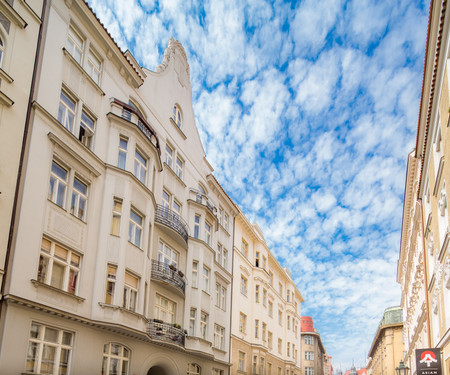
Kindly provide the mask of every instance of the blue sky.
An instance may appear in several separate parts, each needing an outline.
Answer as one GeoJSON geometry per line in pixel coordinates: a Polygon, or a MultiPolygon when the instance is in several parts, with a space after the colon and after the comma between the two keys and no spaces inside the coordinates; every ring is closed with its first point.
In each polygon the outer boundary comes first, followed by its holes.
{"type": "Polygon", "coordinates": [[[179,40],[185,48],[190,66],[193,91],[194,112],[208,159],[214,167],[216,177],[250,220],[259,224],[271,249],[283,265],[289,265],[294,279],[306,301],[302,306],[302,315],[312,316],[335,368],[349,369],[353,361],[358,366],[363,365],[384,309],[400,303],[400,288],[396,281],[396,263],[398,258],[407,154],[414,148],[421,88],[429,5],[429,1],[399,0],[330,0],[276,1],[252,0],[203,1],[179,0],[89,0],[90,4],[122,49],[130,49],[141,65],[153,70],[160,64],[170,36],[179,40]]]}

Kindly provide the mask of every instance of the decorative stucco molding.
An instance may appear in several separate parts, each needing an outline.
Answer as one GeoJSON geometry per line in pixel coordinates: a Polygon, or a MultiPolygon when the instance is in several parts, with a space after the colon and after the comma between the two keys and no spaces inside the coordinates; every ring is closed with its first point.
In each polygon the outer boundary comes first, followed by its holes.
{"type": "Polygon", "coordinates": [[[164,55],[162,63],[156,68],[156,72],[160,73],[161,72],[165,71],[171,59],[174,55],[176,50],[178,50],[185,61],[184,61],[186,65],[186,71],[189,82],[190,80],[190,69],[185,51],[181,43],[173,38],[170,38],[168,45],[164,53],[164,55]]]}

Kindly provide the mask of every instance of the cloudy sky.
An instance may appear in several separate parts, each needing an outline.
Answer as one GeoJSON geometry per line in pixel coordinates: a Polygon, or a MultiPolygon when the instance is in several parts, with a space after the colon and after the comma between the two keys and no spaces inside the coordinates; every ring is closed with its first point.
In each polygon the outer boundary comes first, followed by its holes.
{"type": "Polygon", "coordinates": [[[348,369],[353,362],[358,366],[363,365],[384,309],[400,303],[400,288],[396,281],[396,264],[399,251],[401,219],[407,156],[414,146],[423,68],[429,1],[407,0],[304,0],[300,1],[230,0],[223,1],[163,0],[89,0],[90,4],[122,49],[130,49],[141,65],[153,70],[159,65],[170,36],[179,40],[185,48],[190,64],[195,115],[208,159],[214,167],[216,177],[250,220],[259,223],[270,247],[283,265],[289,265],[294,279],[306,301],[302,306],[302,315],[312,316],[335,368],[348,369]]]}

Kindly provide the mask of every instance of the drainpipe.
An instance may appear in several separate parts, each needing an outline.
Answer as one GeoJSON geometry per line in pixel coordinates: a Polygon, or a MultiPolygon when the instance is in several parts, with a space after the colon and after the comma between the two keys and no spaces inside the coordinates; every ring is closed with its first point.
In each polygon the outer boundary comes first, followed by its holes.
{"type": "Polygon", "coordinates": [[[235,215],[233,218],[233,228],[232,237],[231,268],[231,275],[232,273],[231,281],[230,290],[231,288],[230,315],[230,331],[229,338],[230,336],[229,345],[229,356],[228,361],[230,364],[229,368],[228,366],[229,374],[230,375],[231,375],[231,366],[233,365],[231,362],[231,356],[232,358],[231,351],[231,345],[232,337],[231,333],[232,329],[233,301],[233,284],[234,276],[233,272],[234,268],[234,247],[235,233],[235,215]]]}
{"type": "Polygon", "coordinates": [[[424,224],[423,208],[422,199],[418,199],[418,203],[420,207],[421,215],[421,223],[420,227],[422,232],[424,261],[424,280],[425,290],[426,312],[427,331],[428,347],[432,347],[431,346],[430,325],[429,312],[430,311],[429,306],[428,292],[427,277],[427,256],[428,254],[425,247],[424,224]]]}
{"type": "Polygon", "coordinates": [[[24,133],[22,142],[15,192],[11,217],[11,221],[5,258],[5,262],[4,273],[0,292],[2,297],[0,300],[0,317],[3,310],[5,283],[7,277],[12,248],[13,238],[15,227],[15,223],[18,206],[19,194],[22,178],[22,170],[23,172],[25,154],[27,146],[28,135],[30,126],[32,105],[37,78],[37,73],[39,65],[39,59],[42,41],[43,30],[44,26],[45,12],[47,5],[47,0],[43,0],[43,3],[41,15],[41,22],[38,35],[33,72],[30,89],[30,94],[28,100],[27,110],[24,129],[24,133]]]}

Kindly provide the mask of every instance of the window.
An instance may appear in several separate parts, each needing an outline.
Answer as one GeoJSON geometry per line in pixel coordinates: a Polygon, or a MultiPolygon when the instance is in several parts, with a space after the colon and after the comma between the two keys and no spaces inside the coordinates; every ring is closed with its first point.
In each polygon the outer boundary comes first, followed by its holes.
{"type": "Polygon", "coordinates": [[[265,371],[264,373],[265,367],[265,359],[264,357],[260,357],[260,375],[265,375],[265,371]]]}
{"type": "Polygon", "coordinates": [[[205,266],[203,266],[203,279],[202,290],[208,293],[209,291],[209,286],[210,270],[205,266]]]}
{"type": "Polygon", "coordinates": [[[314,352],[310,351],[305,351],[305,360],[314,360],[314,352]]]}
{"type": "Polygon", "coordinates": [[[281,283],[280,282],[278,286],[279,288],[279,293],[281,297],[283,294],[283,287],[281,283]]]}
{"type": "Polygon", "coordinates": [[[123,296],[123,306],[124,308],[132,311],[136,311],[137,303],[137,298],[139,278],[126,271],[125,274],[125,280],[123,296]]]}
{"type": "Polygon", "coordinates": [[[102,375],[128,375],[128,371],[130,355],[130,351],[125,347],[119,344],[109,343],[104,345],[103,357],[102,368],[102,375]]]}
{"type": "Polygon", "coordinates": [[[279,310],[278,313],[278,322],[280,326],[282,326],[283,318],[283,314],[281,310],[279,310]]]}
{"type": "Polygon", "coordinates": [[[191,308],[190,311],[189,332],[190,337],[191,336],[195,336],[196,318],[196,310],[195,308],[191,308]]]}
{"type": "Polygon", "coordinates": [[[86,213],[87,199],[87,190],[88,188],[86,184],[82,182],[78,177],[74,177],[73,186],[71,206],[71,214],[72,214],[82,220],[85,220],[86,213]]]}
{"type": "Polygon", "coordinates": [[[260,261],[260,252],[258,251],[256,251],[255,258],[255,266],[258,267],[259,267],[260,261]]]}
{"type": "Polygon", "coordinates": [[[58,120],[65,128],[71,132],[73,131],[74,120],[75,116],[76,108],[76,104],[75,100],[70,97],[65,91],[61,90],[60,97],[59,107],[58,112],[58,120]]]}
{"type": "Polygon", "coordinates": [[[176,268],[178,265],[179,253],[176,251],[172,249],[164,243],[160,241],[159,243],[158,260],[160,262],[169,265],[174,265],[176,268]]]}
{"type": "Polygon", "coordinates": [[[154,310],[155,318],[159,319],[167,323],[175,323],[176,319],[175,312],[176,314],[176,303],[162,296],[163,295],[156,294],[156,299],[155,306],[154,310]]]}
{"type": "Polygon", "coordinates": [[[258,303],[259,303],[259,285],[256,285],[255,288],[255,302],[258,303]]]}
{"type": "Polygon", "coordinates": [[[49,191],[48,199],[56,204],[61,207],[64,207],[65,198],[67,183],[68,171],[54,161],[52,163],[50,178],[49,191]]]}
{"type": "Polygon", "coordinates": [[[111,234],[114,235],[119,236],[120,234],[120,224],[122,212],[122,200],[114,197],[113,202],[112,217],[111,234]]]}
{"type": "Polygon", "coordinates": [[[269,363],[268,361],[267,366],[267,375],[272,375],[272,363],[269,363]]]}
{"type": "Polygon", "coordinates": [[[288,288],[286,291],[286,301],[289,302],[290,302],[290,291],[288,288]]]}
{"type": "Polygon", "coordinates": [[[262,337],[263,341],[266,341],[266,335],[267,327],[266,323],[263,322],[262,325],[262,337]]]}
{"type": "Polygon", "coordinates": [[[171,168],[173,168],[173,164],[172,166],[173,160],[173,149],[168,145],[166,145],[165,152],[165,161],[167,165],[171,168]]]}
{"type": "Polygon", "coordinates": [[[267,305],[267,290],[265,289],[263,289],[263,306],[266,307],[267,305]]]}
{"type": "Polygon", "coordinates": [[[240,290],[241,294],[245,295],[246,297],[247,293],[247,280],[242,274],[241,277],[241,281],[240,290]]]}
{"type": "Polygon", "coordinates": [[[314,337],[307,335],[305,335],[304,338],[304,343],[310,345],[314,344],[314,337]]]}
{"type": "Polygon", "coordinates": [[[193,363],[189,363],[187,369],[187,375],[200,375],[201,373],[201,367],[198,365],[193,363]]]}
{"type": "Polygon", "coordinates": [[[269,285],[273,286],[273,272],[269,270],[269,285]]]}
{"type": "Polygon", "coordinates": [[[223,244],[218,243],[217,248],[218,246],[217,255],[217,261],[222,267],[227,268],[228,260],[228,251],[221,245],[223,244]]]}
{"type": "Polygon", "coordinates": [[[219,283],[216,283],[216,306],[224,310],[226,309],[226,287],[225,287],[219,283]]]}
{"type": "Polygon", "coordinates": [[[238,369],[238,371],[245,371],[245,369],[246,363],[245,365],[246,359],[246,353],[241,351],[239,351],[238,369]]]}
{"type": "Polygon", "coordinates": [[[79,34],[72,28],[74,27],[70,27],[69,30],[67,39],[66,44],[66,49],[78,63],[81,64],[82,60],[83,48],[83,40],[79,34]]]}
{"type": "Polygon", "coordinates": [[[240,313],[239,330],[240,332],[245,334],[246,332],[246,320],[247,318],[245,314],[241,313],[240,313]]]}
{"type": "Polygon", "coordinates": [[[204,312],[201,312],[200,328],[201,332],[201,337],[206,340],[207,338],[207,334],[208,318],[208,314],[204,312]]]}
{"type": "Polygon", "coordinates": [[[269,349],[272,349],[273,347],[273,336],[272,332],[269,331],[268,334],[268,345],[269,349]]]}
{"type": "Polygon", "coordinates": [[[181,204],[179,202],[174,199],[173,202],[173,211],[177,213],[179,215],[181,215],[181,204]]]}
{"type": "Polygon", "coordinates": [[[40,256],[38,270],[38,281],[62,290],[72,294],[76,294],[78,285],[78,278],[80,270],[81,260],[81,255],[80,255],[53,242],[45,238],[42,238],[40,256]]]}
{"type": "Polygon", "coordinates": [[[79,138],[80,142],[88,148],[91,149],[93,137],[94,135],[94,129],[95,121],[91,115],[89,115],[83,108],[81,115],[80,127],[79,132],[79,138]]]}
{"type": "Polygon", "coordinates": [[[224,248],[223,247],[222,260],[222,266],[226,269],[228,265],[228,250],[224,248]]]}
{"type": "Polygon", "coordinates": [[[193,288],[197,288],[198,286],[198,262],[194,261],[192,265],[192,286],[193,288]]]}
{"type": "Polygon", "coordinates": [[[26,373],[31,373],[61,375],[65,375],[69,374],[69,370],[71,359],[73,340],[74,334],[68,331],[48,326],[33,322],[31,325],[29,344],[27,353],[26,368],[26,373]]]}
{"type": "Polygon", "coordinates": [[[270,301],[268,303],[268,313],[269,317],[273,317],[273,303],[274,302],[270,301]]]}
{"type": "Polygon", "coordinates": [[[262,263],[261,268],[266,269],[267,258],[263,255],[262,258],[262,263]]]}
{"type": "Polygon", "coordinates": [[[180,128],[182,127],[182,117],[180,108],[176,105],[174,105],[173,110],[173,119],[177,126],[180,128]]]}
{"type": "Polygon", "coordinates": [[[241,251],[244,256],[244,257],[248,257],[248,243],[243,239],[242,238],[241,251]]]}
{"type": "Polygon", "coordinates": [[[89,52],[87,64],[87,72],[88,74],[93,80],[96,84],[99,84],[100,78],[101,66],[101,62],[100,60],[95,53],[91,50],[89,52]]]}
{"type": "Polygon", "coordinates": [[[305,367],[305,375],[314,375],[314,368],[310,367],[305,367]]]}
{"type": "Polygon", "coordinates": [[[200,224],[200,215],[195,215],[194,222],[194,238],[199,238],[200,224]]]}
{"type": "Polygon", "coordinates": [[[287,328],[289,331],[290,327],[290,317],[288,314],[287,319],[287,328]]]}
{"type": "Polygon", "coordinates": [[[290,354],[290,344],[288,341],[287,346],[287,355],[289,358],[290,354]]]}
{"type": "Polygon", "coordinates": [[[105,303],[108,304],[114,304],[114,299],[116,280],[117,266],[108,264],[107,267],[106,289],[105,298],[105,303]]]}
{"type": "Polygon", "coordinates": [[[183,180],[184,162],[181,158],[177,156],[175,170],[176,175],[182,180],[183,180]]]}
{"type": "Polygon", "coordinates": [[[225,350],[225,328],[220,326],[216,324],[215,326],[214,337],[214,346],[219,349],[224,350],[225,350]]]}
{"type": "Polygon", "coordinates": [[[119,142],[118,161],[118,167],[125,170],[126,168],[127,149],[128,145],[128,139],[121,137],[119,142]]]}
{"type": "Polygon", "coordinates": [[[1,67],[2,63],[5,47],[4,46],[3,40],[0,36],[0,65],[1,67]]]}
{"type": "Polygon", "coordinates": [[[135,150],[134,173],[134,174],[139,180],[140,181],[145,184],[146,175],[147,167],[147,158],[143,155],[144,154],[137,149],[135,150]]]}
{"type": "Polygon", "coordinates": [[[259,320],[255,320],[255,338],[258,338],[259,336],[259,320]]]}
{"type": "Polygon", "coordinates": [[[255,355],[253,355],[252,372],[252,374],[257,374],[257,358],[259,358],[255,355]]]}
{"type": "Polygon", "coordinates": [[[128,238],[129,242],[130,242],[137,246],[137,247],[141,247],[141,240],[143,224],[143,217],[131,208],[130,213],[129,229],[128,238]]]}
{"type": "Polygon", "coordinates": [[[209,245],[211,245],[211,225],[209,223],[205,221],[205,242],[209,245]]]}
{"type": "Polygon", "coordinates": [[[281,354],[282,354],[282,339],[279,338],[278,341],[278,353],[281,354]]]}
{"type": "Polygon", "coordinates": [[[229,228],[229,215],[226,213],[224,213],[224,227],[228,232],[229,228]]]}
{"type": "Polygon", "coordinates": [[[214,367],[213,371],[213,375],[224,375],[224,370],[216,369],[214,367]]]}

